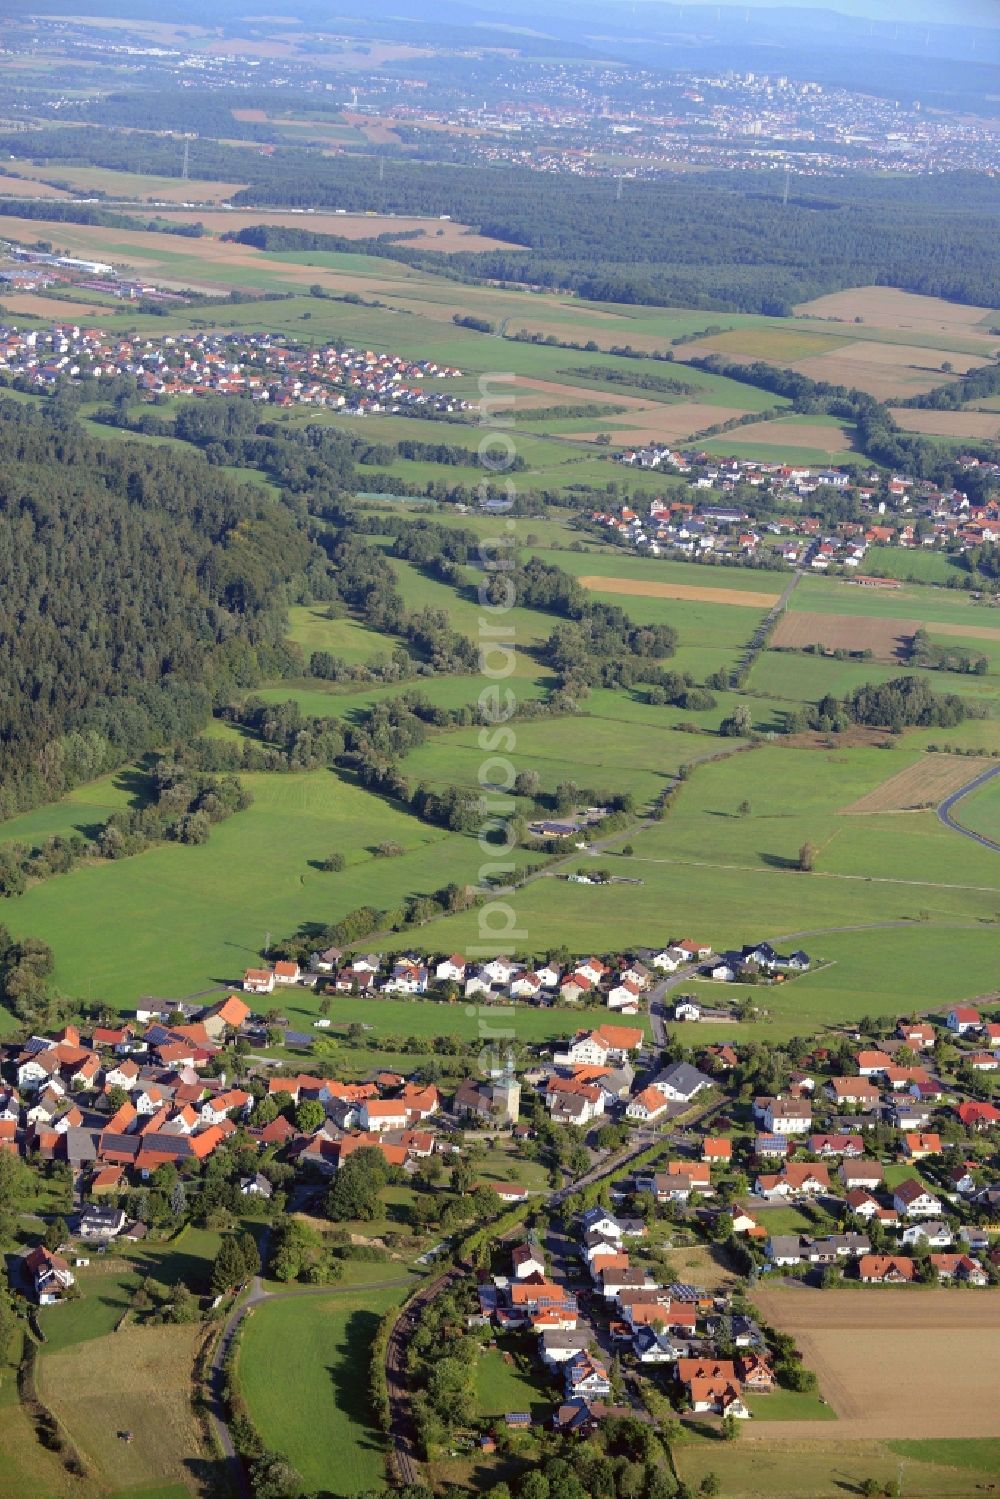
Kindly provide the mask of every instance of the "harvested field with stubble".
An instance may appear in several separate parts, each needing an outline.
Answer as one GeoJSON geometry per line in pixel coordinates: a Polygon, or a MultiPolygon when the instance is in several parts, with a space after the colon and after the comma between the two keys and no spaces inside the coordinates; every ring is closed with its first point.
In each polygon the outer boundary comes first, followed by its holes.
{"type": "Polygon", "coordinates": [[[990,308],[954,303],[936,298],[880,286],[864,286],[826,295],[797,306],[794,310],[798,317],[815,317],[840,322],[870,324],[884,329],[928,333],[976,332],[995,315],[990,308]]]}
{"type": "Polygon", "coordinates": [[[14,177],[0,174],[0,196],[18,198],[47,198],[64,200],[72,196],[67,191],[53,187],[46,183],[28,178],[14,177]]]}
{"type": "Polygon", "coordinates": [[[907,812],[938,803],[970,781],[994,762],[984,757],[968,757],[938,753],[927,753],[913,765],[897,773],[851,804],[841,809],[841,815],[866,815],[893,812],[907,812]]]}
{"type": "MultiPolygon", "coordinates": [[[[908,660],[914,635],[919,626],[919,621],[859,615],[820,614],[803,611],[787,611],[781,617],[770,642],[772,648],[803,648],[816,644],[830,650],[871,651],[875,659],[892,662],[908,660]]],[[[935,632],[941,627],[934,625],[935,632]]]]}
{"type": "Polygon", "coordinates": [[[891,413],[902,430],[921,434],[959,439],[995,439],[1000,433],[1000,412],[954,411],[919,409],[893,408],[891,413]]]}
{"type": "Polygon", "coordinates": [[[703,587],[650,579],[634,579],[587,575],[577,579],[582,586],[592,591],[633,596],[695,601],[724,605],[743,606],[758,609],[768,609],[778,602],[779,594],[736,589],[703,587]]]}
{"type": "Polygon", "coordinates": [[[1000,1436],[1000,1291],[985,1289],[967,1291],[901,1286],[834,1290],[781,1289],[755,1290],[754,1303],[766,1320],[795,1339],[806,1366],[816,1372],[820,1392],[840,1417],[835,1429],[823,1421],[788,1422],[753,1420],[745,1432],[750,1441],[830,1440],[832,1430],[840,1441],[885,1438],[975,1438],[1000,1436]],[[915,1377],[916,1370],[924,1370],[927,1377],[915,1377]]]}
{"type": "Polygon", "coordinates": [[[738,437],[727,435],[726,440],[744,443],[773,445],[784,448],[811,448],[834,455],[852,450],[851,433],[836,425],[826,425],[819,423],[797,422],[779,418],[740,427],[738,437]]]}
{"type": "MultiPolygon", "coordinates": [[[[748,413],[742,408],[725,408],[701,402],[681,402],[676,404],[648,403],[646,420],[640,411],[635,412],[635,421],[628,417],[628,425],[622,425],[627,418],[618,418],[615,423],[609,422],[602,428],[584,432],[567,433],[566,436],[579,441],[595,441],[602,430],[610,433],[614,446],[638,446],[648,442],[662,440],[669,442],[693,439],[724,420],[736,419],[748,413]]],[[[615,392],[614,399],[617,405],[621,399],[615,392]]]]}

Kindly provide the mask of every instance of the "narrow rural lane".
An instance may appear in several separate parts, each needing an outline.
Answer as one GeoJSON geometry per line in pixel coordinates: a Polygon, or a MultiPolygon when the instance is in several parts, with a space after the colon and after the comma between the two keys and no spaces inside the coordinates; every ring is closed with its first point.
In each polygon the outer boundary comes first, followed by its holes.
{"type": "Polygon", "coordinates": [[[989,768],[948,796],[937,808],[937,817],[943,824],[967,838],[992,851],[1000,852],[1000,844],[984,835],[967,828],[952,815],[953,808],[968,795],[984,786],[1000,773],[1000,763],[989,768]]]}
{"type": "MultiPolygon", "coordinates": [[[[269,1291],[265,1289],[262,1277],[258,1274],[251,1283],[249,1294],[233,1308],[228,1317],[213,1354],[209,1372],[210,1417],[215,1435],[229,1472],[231,1492],[241,1499],[252,1499],[245,1469],[237,1453],[226,1417],[225,1390],[227,1359],[243,1320],[258,1306],[269,1301],[314,1296],[343,1296],[406,1286],[412,1278],[405,1276],[358,1286],[320,1286],[294,1287],[280,1291],[269,1291]]],[[[261,1257],[265,1264],[269,1237],[269,1231],[261,1242],[261,1257]]]]}
{"type": "Polygon", "coordinates": [[[653,985],[649,994],[649,1011],[653,1041],[656,1047],[663,1048],[667,1043],[666,1023],[668,1006],[666,1000],[668,995],[697,974],[697,965],[692,964],[679,969],[675,973],[653,985]]]}

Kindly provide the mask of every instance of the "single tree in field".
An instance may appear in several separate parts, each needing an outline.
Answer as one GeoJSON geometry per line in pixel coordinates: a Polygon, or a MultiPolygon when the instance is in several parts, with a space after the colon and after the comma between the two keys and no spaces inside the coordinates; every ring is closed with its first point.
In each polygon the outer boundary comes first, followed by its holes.
{"type": "Polygon", "coordinates": [[[751,804],[748,800],[744,799],[737,808],[737,817],[744,818],[750,815],[751,811],[751,804]]]}
{"type": "Polygon", "coordinates": [[[56,1216],[46,1227],[44,1235],[44,1243],[46,1248],[53,1252],[57,1251],[61,1244],[65,1243],[69,1236],[69,1231],[65,1219],[56,1216]]]}
{"type": "Polygon", "coordinates": [[[803,872],[812,872],[815,867],[815,862],[819,851],[813,843],[806,841],[801,847],[799,852],[798,867],[803,872]]]}
{"type": "Polygon", "coordinates": [[[211,1281],[212,1292],[217,1295],[224,1294],[239,1285],[246,1277],[246,1264],[243,1252],[236,1239],[227,1235],[222,1241],[213,1266],[211,1281]]]}

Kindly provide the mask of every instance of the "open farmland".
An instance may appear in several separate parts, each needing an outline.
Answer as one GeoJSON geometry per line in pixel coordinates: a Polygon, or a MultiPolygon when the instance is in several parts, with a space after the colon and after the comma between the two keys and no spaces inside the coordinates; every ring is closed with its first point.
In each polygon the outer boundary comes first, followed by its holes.
{"type": "Polygon", "coordinates": [[[710,354],[721,354],[728,358],[734,355],[753,360],[765,360],[771,363],[785,365],[814,354],[823,354],[849,343],[854,336],[819,330],[814,332],[763,324],[756,326],[742,327],[700,340],[684,347],[683,355],[704,356],[710,354]]]}
{"type": "Polygon", "coordinates": [[[317,772],[285,775],[245,774],[242,779],[254,795],[254,806],[214,828],[211,840],[197,849],[163,843],[134,858],[110,863],[87,861],[70,874],[35,885],[11,910],[9,922],[23,932],[44,931],[56,954],[56,981],[66,993],[99,996],[114,1006],[134,1004],[138,972],[149,991],[178,996],[233,982],[257,957],[267,932],[291,934],[304,922],[323,925],[366,901],[380,908],[415,893],[431,893],[449,879],[474,883],[483,858],[476,839],[431,827],[336,774],[317,772]],[[341,876],[323,874],[317,866],[333,847],[345,852],[349,869],[341,876]],[[377,859],[371,850],[383,839],[401,844],[405,854],[391,860],[377,859]],[[130,935],[122,941],[122,922],[130,935]]]}
{"type": "Polygon", "coordinates": [[[32,178],[0,174],[0,195],[14,198],[67,199],[73,196],[68,192],[32,178]]]}
{"type": "MultiPolygon", "coordinates": [[[[988,1290],[965,1294],[913,1286],[826,1291],[804,1290],[755,1290],[754,1302],[767,1320],[794,1337],[806,1365],[817,1373],[820,1391],[839,1415],[838,1439],[1000,1437],[1000,1407],[995,1398],[1000,1379],[1000,1293],[988,1290]],[[928,1348],[933,1348],[933,1378],[913,1380],[913,1371],[926,1362],[928,1348]],[[859,1347],[877,1348],[878,1358],[858,1358],[859,1347]]],[[[753,1440],[776,1442],[784,1437],[830,1439],[827,1423],[754,1421],[748,1433],[753,1440]]]]}
{"type": "Polygon", "coordinates": [[[780,594],[754,591],[748,589],[701,587],[693,584],[659,581],[653,578],[620,578],[597,575],[582,575],[578,580],[585,589],[611,594],[696,601],[723,606],[728,605],[768,609],[778,602],[780,594]]]}
{"type": "Polygon", "coordinates": [[[193,1370],[197,1348],[206,1333],[201,1325],[169,1327],[130,1328],[44,1358],[39,1363],[40,1393],[83,1456],[102,1494],[140,1485],[178,1485],[197,1493],[199,1468],[209,1460],[191,1404],[193,1370]],[[118,1434],[130,1430],[133,1439],[125,1443],[118,1434]]]}
{"type": "Polygon", "coordinates": [[[850,615],[816,614],[803,611],[785,611],[770,640],[774,648],[802,649],[808,646],[818,645],[830,650],[843,649],[850,651],[870,650],[876,659],[905,661],[909,655],[914,634],[919,627],[919,621],[850,615]]]}
{"type": "MultiPolygon", "coordinates": [[[[799,1440],[798,1421],[785,1422],[781,1440],[769,1445],[757,1440],[725,1444],[700,1440],[673,1446],[677,1470],[693,1493],[708,1473],[714,1473],[728,1499],[842,1499],[845,1494],[860,1494],[863,1481],[873,1477],[885,1487],[902,1479],[907,1499],[974,1499],[990,1486],[1000,1460],[1000,1441],[986,1439],[909,1441],[841,1440],[841,1423],[823,1422],[825,1437],[799,1440]]],[[[747,1434],[753,1437],[759,1429],[757,1421],[750,1423],[747,1434]]],[[[758,1397],[760,1406],[770,1397],[758,1397]]]]}
{"type": "Polygon", "coordinates": [[[950,348],[945,354],[918,346],[859,341],[833,353],[811,357],[797,362],[794,369],[811,379],[861,389],[881,401],[914,396],[948,383],[957,377],[941,370],[941,362],[949,362],[959,373],[983,363],[989,352],[963,355],[950,348]]]}
{"type": "Polygon", "coordinates": [[[893,408],[891,413],[902,430],[927,435],[958,439],[993,440],[1000,436],[1000,412],[981,412],[969,410],[953,411],[893,408]]]}
{"type": "Polygon", "coordinates": [[[727,434],[722,438],[713,441],[738,447],[744,444],[774,446],[782,449],[799,448],[813,449],[831,457],[850,451],[852,445],[850,431],[835,421],[826,423],[818,420],[806,421],[781,418],[747,425],[741,428],[738,434],[727,434]]]}
{"type": "Polygon", "coordinates": [[[881,785],[842,809],[844,815],[859,815],[897,811],[909,811],[940,802],[951,793],[972,780],[992,762],[984,758],[939,754],[928,754],[911,766],[891,776],[881,785]]]}
{"type": "Polygon", "coordinates": [[[64,198],[72,194],[102,193],[112,200],[173,204],[222,202],[246,186],[246,182],[185,179],[94,167],[75,166],[62,163],[40,165],[19,159],[9,164],[9,170],[24,179],[8,190],[12,196],[31,196],[64,198]]]}
{"type": "Polygon", "coordinates": [[[986,337],[986,328],[996,320],[996,313],[986,307],[963,304],[883,286],[862,286],[823,296],[797,306],[794,311],[799,318],[822,319],[837,323],[861,324],[900,331],[952,335],[972,334],[986,337]]]}
{"type": "Polygon", "coordinates": [[[962,800],[953,810],[953,817],[964,826],[1000,843],[1000,779],[994,778],[962,800]]]}
{"type": "MultiPolygon", "coordinates": [[[[385,233],[402,234],[416,233],[416,238],[406,240],[409,245],[446,252],[458,250],[473,251],[515,247],[490,237],[477,234],[470,226],[454,221],[440,221],[436,218],[367,214],[311,213],[307,216],[264,207],[251,209],[239,208],[219,211],[171,213],[171,220],[180,223],[202,223],[211,233],[232,232],[248,226],[263,224],[308,230],[312,232],[337,235],[349,239],[368,239],[385,233]]],[[[192,201],[195,194],[188,194],[185,201],[192,201]]]]}
{"type": "Polygon", "coordinates": [[[656,441],[672,442],[692,439],[724,419],[728,420],[747,413],[737,408],[722,408],[696,401],[684,401],[673,405],[649,403],[645,415],[637,410],[626,426],[621,420],[594,427],[590,430],[566,434],[578,441],[595,441],[602,431],[610,433],[613,445],[630,447],[656,441]]]}

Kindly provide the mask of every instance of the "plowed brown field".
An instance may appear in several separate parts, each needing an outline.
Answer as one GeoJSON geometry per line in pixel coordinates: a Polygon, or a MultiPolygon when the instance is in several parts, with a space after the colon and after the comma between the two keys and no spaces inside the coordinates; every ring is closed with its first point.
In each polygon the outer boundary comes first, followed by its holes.
{"type": "Polygon", "coordinates": [[[985,1289],[967,1291],[901,1286],[835,1290],[755,1289],[753,1301],[766,1320],[794,1337],[806,1365],[816,1373],[820,1391],[841,1419],[836,1426],[824,1421],[750,1421],[746,1434],[752,1440],[775,1441],[886,1438],[960,1438],[1000,1436],[1000,1291],[985,1289]]]}
{"type": "Polygon", "coordinates": [[[877,659],[889,661],[905,660],[909,655],[913,636],[920,624],[913,620],[789,611],[783,614],[772,637],[771,644],[776,647],[802,648],[812,645],[819,645],[829,649],[841,648],[850,651],[870,650],[877,659]]]}

